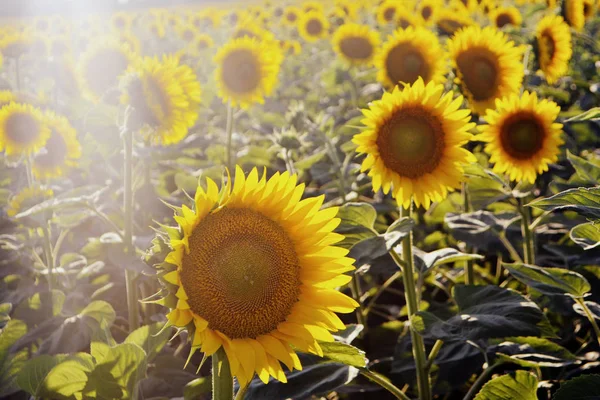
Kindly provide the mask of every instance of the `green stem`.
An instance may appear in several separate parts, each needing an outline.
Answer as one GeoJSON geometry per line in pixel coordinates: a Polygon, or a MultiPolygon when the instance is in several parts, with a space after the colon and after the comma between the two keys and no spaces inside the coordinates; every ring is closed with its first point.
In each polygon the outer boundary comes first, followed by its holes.
{"type": "Polygon", "coordinates": [[[387,379],[383,376],[377,373],[372,372],[365,368],[361,368],[360,373],[368,379],[385,389],[393,395],[394,395],[396,399],[405,400],[411,400],[404,392],[394,385],[387,379]]]}
{"type": "MultiPolygon", "coordinates": [[[[124,228],[123,242],[125,247],[125,252],[129,254],[135,254],[135,250],[133,244],[133,204],[134,200],[133,185],[133,133],[126,129],[123,133],[124,147],[124,228]]],[[[135,272],[128,269],[125,270],[126,282],[126,289],[130,331],[137,329],[139,325],[137,301],[138,299],[135,272]]]]}
{"type": "Polygon", "coordinates": [[[530,210],[522,205],[524,204],[521,199],[518,199],[518,205],[519,211],[521,215],[521,225],[523,237],[523,248],[524,260],[525,264],[535,265],[535,253],[534,238],[533,233],[530,226],[531,224],[531,217],[530,210]]]}
{"type": "MultiPolygon", "coordinates": [[[[475,285],[474,264],[473,260],[466,260],[464,265],[465,279],[465,284],[470,285],[475,285]]],[[[466,213],[470,212],[470,206],[468,194],[467,189],[467,184],[463,181],[462,188],[463,202],[464,208],[464,212],[466,213]]],[[[470,246],[466,246],[466,252],[469,253],[471,252],[470,246]]]]}
{"type": "Polygon", "coordinates": [[[578,298],[574,300],[581,306],[593,328],[597,338],[598,343],[600,344],[600,329],[596,321],[594,316],[591,311],[585,303],[585,302],[582,298],[578,298]]]}
{"type": "Polygon", "coordinates": [[[426,369],[429,371],[433,365],[434,361],[442,347],[444,342],[441,340],[436,340],[433,347],[432,348],[427,359],[426,369]]]}
{"type": "Polygon", "coordinates": [[[498,367],[502,363],[497,363],[485,369],[480,375],[471,387],[470,389],[463,399],[464,400],[470,400],[476,396],[480,389],[492,374],[496,367],[498,367]]]}
{"type": "Polygon", "coordinates": [[[226,131],[226,135],[227,141],[226,146],[227,150],[226,161],[227,167],[231,173],[235,173],[234,165],[232,144],[233,124],[233,108],[231,104],[232,103],[228,103],[227,108],[226,131]]]}
{"type": "Polygon", "coordinates": [[[212,372],[213,400],[233,400],[233,379],[231,374],[229,362],[223,348],[220,348],[217,352],[212,355],[212,372]]]}
{"type": "Polygon", "coordinates": [[[54,279],[54,257],[52,249],[50,234],[49,221],[46,226],[42,227],[44,241],[43,245],[46,261],[46,266],[48,270],[48,284],[49,290],[51,293],[55,286],[54,279]]]}

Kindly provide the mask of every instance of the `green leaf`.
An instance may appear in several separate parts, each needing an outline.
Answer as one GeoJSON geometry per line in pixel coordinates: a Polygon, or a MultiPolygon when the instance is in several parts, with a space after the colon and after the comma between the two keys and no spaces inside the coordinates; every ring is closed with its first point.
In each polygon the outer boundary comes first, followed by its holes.
{"type": "Polygon", "coordinates": [[[598,184],[600,181],[600,166],[585,159],[577,156],[573,154],[567,149],[567,158],[573,166],[578,177],[585,182],[589,182],[593,184],[598,184]]]}
{"type": "Polygon", "coordinates": [[[588,375],[584,375],[574,378],[562,383],[560,387],[551,400],[590,400],[600,398],[600,375],[596,374],[590,374],[588,375]]]}
{"type": "Polygon", "coordinates": [[[577,357],[568,350],[556,343],[544,338],[532,337],[511,337],[500,343],[495,351],[497,356],[505,361],[510,362],[526,367],[563,367],[571,364],[577,360],[577,357]]]}
{"type": "Polygon", "coordinates": [[[358,368],[365,367],[367,361],[365,357],[365,353],[361,350],[353,346],[339,342],[318,342],[323,351],[323,357],[329,360],[358,368]]]}
{"type": "Polygon", "coordinates": [[[415,249],[415,260],[420,271],[426,271],[431,269],[440,265],[471,260],[480,260],[484,259],[484,256],[477,254],[469,254],[461,252],[459,250],[452,248],[444,248],[428,253],[415,249]]]}
{"type": "Polygon", "coordinates": [[[116,314],[112,306],[106,301],[99,300],[89,303],[79,314],[79,316],[84,317],[91,317],[99,323],[101,323],[104,319],[110,327],[116,318],[116,314]]]}
{"type": "Polygon", "coordinates": [[[537,200],[528,204],[528,206],[535,207],[547,211],[553,211],[557,210],[568,211],[574,211],[586,217],[596,219],[600,219],[600,187],[592,188],[578,188],[566,190],[548,198],[537,200]]]}
{"type": "Polygon", "coordinates": [[[386,254],[394,247],[405,237],[407,236],[414,226],[414,221],[408,217],[404,217],[393,223],[388,229],[385,234],[375,236],[364,239],[353,245],[350,250],[349,257],[356,259],[355,265],[360,266],[371,263],[371,261],[386,254]]]}
{"type": "Polygon", "coordinates": [[[468,179],[466,184],[470,202],[474,209],[482,209],[491,204],[509,197],[510,192],[501,178],[490,170],[485,169],[478,163],[465,165],[464,170],[465,175],[468,179]]]}
{"type": "Polygon", "coordinates": [[[93,370],[94,366],[93,360],[91,355],[84,353],[78,353],[68,357],[52,368],[48,373],[41,386],[38,390],[41,398],[63,399],[70,398],[83,399],[82,391],[86,385],[88,378],[88,374],[93,370]]]}
{"type": "Polygon", "coordinates": [[[475,398],[475,400],[537,400],[537,391],[538,379],[534,374],[524,371],[516,371],[516,372],[494,378],[485,384],[475,398]]]}
{"type": "Polygon", "coordinates": [[[186,384],[183,390],[184,400],[195,400],[200,398],[204,395],[211,393],[212,389],[212,383],[210,377],[203,377],[201,378],[197,378],[193,380],[186,384]]]}
{"type": "Polygon", "coordinates": [[[146,353],[148,362],[151,362],[169,340],[170,335],[170,331],[166,329],[163,329],[164,323],[159,322],[155,324],[143,326],[135,330],[125,339],[124,343],[134,343],[141,347],[146,353]]]}
{"type": "Polygon", "coordinates": [[[570,118],[564,121],[566,123],[573,122],[577,122],[593,120],[600,120],[600,107],[596,107],[588,110],[580,114],[570,118]]]}
{"type": "Polygon", "coordinates": [[[378,236],[374,228],[374,224],[377,217],[377,212],[369,203],[346,203],[340,207],[337,216],[341,220],[340,224],[335,231],[345,236],[344,240],[337,245],[347,248],[349,248],[362,240],[378,236]]]}
{"type": "Polygon", "coordinates": [[[11,354],[12,346],[28,331],[25,322],[16,319],[12,319],[7,323],[0,333],[0,398],[11,395],[19,390],[16,380],[19,372],[28,358],[28,349],[23,349],[11,354]]]}
{"type": "Polygon", "coordinates": [[[600,220],[591,222],[585,223],[578,225],[571,229],[570,234],[571,239],[585,250],[589,250],[596,247],[600,244],[600,220]]]}
{"type": "Polygon", "coordinates": [[[39,395],[38,391],[41,387],[48,373],[57,365],[67,357],[64,355],[58,355],[54,356],[46,355],[42,355],[26,361],[17,378],[16,382],[20,388],[35,397],[39,395]]]}
{"type": "Polygon", "coordinates": [[[59,314],[62,310],[65,300],[65,294],[58,290],[52,290],[52,292],[49,291],[36,293],[24,301],[21,302],[15,309],[13,318],[25,321],[30,326],[37,325],[48,318],[59,314]]]}
{"type": "Polygon", "coordinates": [[[509,264],[503,263],[503,267],[507,269],[516,279],[530,287],[542,293],[549,295],[554,295],[559,294],[568,295],[574,298],[582,298],[591,290],[590,285],[586,278],[576,272],[560,268],[545,268],[524,264],[517,263],[509,264]]]}

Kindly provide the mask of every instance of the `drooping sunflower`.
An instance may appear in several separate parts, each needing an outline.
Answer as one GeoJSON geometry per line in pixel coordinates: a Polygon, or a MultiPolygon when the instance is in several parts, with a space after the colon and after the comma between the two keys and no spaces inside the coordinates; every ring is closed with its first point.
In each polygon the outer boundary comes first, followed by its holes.
{"type": "Polygon", "coordinates": [[[560,16],[548,15],[539,22],[536,28],[536,43],[535,47],[540,69],[544,72],[547,82],[551,84],[555,83],[560,77],[566,75],[572,54],[571,32],[569,27],[560,16]]]}
{"type": "Polygon", "coordinates": [[[51,112],[46,112],[45,117],[47,126],[51,129],[51,134],[41,151],[33,158],[32,170],[36,178],[41,179],[46,179],[59,177],[65,174],[68,170],[77,165],[77,161],[81,156],[81,147],[77,137],[77,133],[66,117],[55,114],[51,112]]]}
{"type": "Polygon", "coordinates": [[[36,153],[43,147],[50,136],[50,130],[46,123],[41,111],[30,104],[24,104],[12,102],[0,109],[0,151],[5,151],[6,155],[30,155],[36,153]]]}
{"type": "Polygon", "coordinates": [[[522,96],[515,94],[497,101],[495,109],[489,109],[485,117],[487,124],[480,126],[481,133],[476,138],[487,143],[484,150],[491,155],[490,162],[495,164],[493,168],[495,172],[508,174],[511,180],[516,181],[526,180],[534,184],[537,175],[548,170],[548,164],[557,161],[560,146],[563,142],[561,138],[562,124],[555,122],[561,108],[555,103],[545,99],[539,101],[536,94],[525,91],[522,96]]]}
{"type": "Polygon", "coordinates": [[[444,8],[444,9],[439,10],[436,23],[438,28],[440,32],[448,36],[452,36],[461,29],[471,26],[475,25],[474,21],[468,14],[456,12],[456,11],[444,8]]]}
{"type": "Polygon", "coordinates": [[[448,47],[453,66],[456,70],[458,82],[464,95],[468,98],[471,109],[479,114],[484,114],[486,109],[494,107],[495,100],[518,92],[520,89],[524,74],[524,69],[521,61],[523,49],[514,45],[504,33],[493,27],[481,28],[477,26],[461,29],[448,43],[448,47]]]}
{"type": "Polygon", "coordinates": [[[163,56],[162,60],[147,57],[138,60],[129,67],[120,84],[122,91],[121,102],[133,108],[132,117],[136,126],[143,128],[142,133],[146,135],[152,143],[166,145],[178,143],[187,135],[188,131],[195,123],[198,117],[198,110],[201,98],[201,89],[194,72],[187,65],[180,65],[176,57],[163,56]]]}
{"type": "Polygon", "coordinates": [[[253,38],[243,37],[230,42],[220,49],[215,57],[216,68],[215,75],[220,96],[224,102],[230,102],[234,106],[238,105],[244,109],[255,103],[264,103],[264,97],[270,95],[276,84],[282,56],[279,47],[271,43],[260,42],[253,38]]]}
{"type": "Polygon", "coordinates": [[[298,32],[303,39],[309,42],[313,42],[327,36],[329,27],[329,23],[323,14],[318,11],[310,11],[300,16],[298,23],[298,32]]]}
{"type": "Polygon", "coordinates": [[[338,55],[348,62],[353,65],[362,65],[371,63],[376,53],[380,40],[379,35],[376,31],[372,31],[368,26],[355,24],[345,24],[338,29],[333,36],[332,41],[334,49],[338,55]]]}
{"type": "Polygon", "coordinates": [[[282,22],[286,25],[291,26],[295,26],[302,12],[299,8],[293,6],[289,6],[285,8],[284,13],[282,17],[282,22]]]}
{"type": "Polygon", "coordinates": [[[577,31],[581,31],[585,25],[584,4],[584,0],[564,0],[562,4],[563,8],[563,12],[565,19],[570,26],[577,31]]]}
{"type": "MultiPolygon", "coordinates": [[[[184,205],[175,217],[178,227],[168,229],[170,251],[159,266],[159,275],[169,292],[163,303],[172,305],[167,317],[170,324],[180,328],[187,327],[192,343],[192,352],[199,350],[208,356],[223,348],[229,361],[232,374],[244,388],[256,374],[265,384],[270,377],[287,382],[280,361],[290,370],[302,368],[295,350],[323,355],[318,341],[333,342],[330,332],[346,328],[335,313],[350,313],[359,305],[355,301],[335,289],[351,281],[351,276],[343,274],[354,269],[352,258],[345,257],[348,251],[334,245],[344,237],[331,231],[339,224],[336,208],[319,210],[323,202],[323,196],[301,200],[305,185],[297,185],[297,176],[276,173],[269,180],[254,169],[247,176],[237,167],[233,189],[229,180],[220,193],[215,183],[207,178],[206,190],[199,187],[195,195],[195,210],[184,205]]],[[[155,246],[164,247],[157,239],[155,246]]]]}
{"type": "Polygon", "coordinates": [[[413,85],[406,85],[402,90],[397,87],[391,92],[384,93],[382,99],[372,102],[369,109],[363,110],[365,118],[361,121],[366,127],[362,132],[354,136],[353,141],[358,147],[356,152],[367,154],[360,170],[365,171],[369,170],[374,191],[382,188],[384,193],[391,192],[397,203],[405,208],[409,206],[412,198],[417,206],[429,207],[432,201],[440,201],[451,191],[459,187],[463,174],[462,164],[475,161],[474,155],[461,147],[471,139],[472,135],[467,131],[476,125],[470,122],[470,111],[458,109],[463,101],[460,95],[454,101],[452,91],[443,95],[444,85],[431,82],[426,85],[420,77],[413,85]]]}
{"type": "Polygon", "coordinates": [[[491,10],[489,17],[493,24],[498,28],[502,28],[508,25],[515,27],[521,26],[522,21],[522,17],[520,11],[515,7],[499,7],[491,10]]]}
{"type": "Polygon", "coordinates": [[[435,34],[423,27],[409,28],[396,30],[388,39],[376,57],[375,64],[378,69],[377,79],[385,86],[390,89],[400,83],[407,84],[413,84],[420,76],[425,82],[434,81],[439,83],[444,80],[447,69],[446,56],[435,34]]]}
{"type": "Polygon", "coordinates": [[[13,196],[10,200],[6,210],[8,216],[12,217],[44,201],[51,199],[54,195],[53,189],[44,188],[37,186],[29,187],[23,189],[18,193],[13,196]]]}

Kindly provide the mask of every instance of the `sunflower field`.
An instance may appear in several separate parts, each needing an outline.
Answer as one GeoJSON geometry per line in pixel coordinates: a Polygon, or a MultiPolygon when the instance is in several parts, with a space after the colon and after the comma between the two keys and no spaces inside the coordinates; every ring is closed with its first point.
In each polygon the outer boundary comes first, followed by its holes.
{"type": "Polygon", "coordinates": [[[241,399],[600,400],[600,0],[258,0],[201,2],[119,1],[114,8],[46,13],[33,9],[27,14],[0,18],[0,399],[155,399],[241,399]]]}

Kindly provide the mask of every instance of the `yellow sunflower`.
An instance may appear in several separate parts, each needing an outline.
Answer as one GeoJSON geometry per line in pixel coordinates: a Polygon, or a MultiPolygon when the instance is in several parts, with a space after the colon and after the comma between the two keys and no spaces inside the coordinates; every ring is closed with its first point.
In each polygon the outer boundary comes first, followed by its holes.
{"type": "Polygon", "coordinates": [[[413,84],[420,76],[425,82],[434,81],[440,83],[444,81],[447,70],[446,56],[435,34],[423,27],[409,28],[396,30],[388,39],[377,56],[375,61],[378,71],[377,78],[384,86],[390,89],[400,83],[405,84],[413,84]]]}
{"type": "Polygon", "coordinates": [[[0,110],[6,105],[16,100],[16,97],[14,93],[8,90],[0,90],[0,110]]]}
{"type": "Polygon", "coordinates": [[[536,44],[537,56],[540,68],[546,77],[547,82],[551,84],[555,83],[559,78],[567,74],[569,64],[572,54],[571,33],[569,27],[560,16],[549,15],[543,18],[538,24],[536,28],[536,44]]]}
{"type": "Polygon", "coordinates": [[[270,95],[276,84],[282,57],[280,49],[273,43],[260,42],[252,38],[243,37],[230,42],[220,49],[214,58],[217,65],[215,73],[219,94],[224,103],[229,102],[234,106],[238,105],[243,108],[248,108],[252,103],[264,103],[264,97],[270,95]]]}
{"type": "Polygon", "coordinates": [[[303,39],[309,42],[313,42],[327,36],[329,27],[329,23],[323,14],[318,11],[310,11],[301,16],[298,21],[298,32],[303,39]]]}
{"type": "Polygon", "coordinates": [[[46,123],[41,111],[29,104],[24,104],[12,102],[0,109],[0,151],[5,151],[6,155],[20,154],[29,155],[36,153],[43,147],[50,136],[50,130],[46,123]]]}
{"type": "Polygon", "coordinates": [[[577,31],[581,31],[585,25],[584,4],[584,0],[563,0],[563,11],[565,19],[570,26],[577,31]]]}
{"type": "Polygon", "coordinates": [[[439,10],[444,7],[443,1],[437,0],[423,0],[418,5],[417,12],[419,16],[425,25],[433,25],[436,21],[436,16],[439,10]]]}
{"type": "Polygon", "coordinates": [[[9,217],[13,217],[18,214],[36,205],[52,198],[54,193],[51,189],[43,188],[37,186],[35,187],[28,187],[23,189],[18,193],[12,197],[8,204],[6,212],[9,217]]]}
{"type": "Polygon", "coordinates": [[[197,51],[201,51],[214,47],[214,42],[211,36],[207,34],[198,34],[195,39],[194,43],[193,44],[193,48],[197,51]]]}
{"type": "Polygon", "coordinates": [[[301,199],[305,184],[297,185],[297,176],[276,173],[268,180],[254,169],[247,176],[237,167],[233,189],[229,180],[220,194],[215,182],[207,178],[207,189],[197,188],[194,211],[184,205],[175,217],[178,228],[168,228],[170,252],[159,266],[159,274],[169,293],[162,303],[172,304],[168,322],[177,327],[187,327],[192,343],[192,352],[199,350],[208,356],[223,348],[229,361],[232,374],[244,388],[256,374],[266,384],[270,377],[287,382],[280,361],[290,370],[303,369],[295,350],[323,355],[319,342],[333,342],[331,332],[346,328],[335,313],[350,313],[359,305],[353,300],[335,289],[350,282],[351,276],[343,274],[354,269],[352,258],[345,257],[348,251],[334,245],[344,237],[331,231],[341,222],[336,218],[337,208],[321,209],[324,196],[301,199]]]}
{"type": "Polygon", "coordinates": [[[474,21],[468,14],[456,12],[456,11],[444,8],[438,11],[436,24],[441,33],[451,36],[461,29],[471,26],[475,25],[474,21]]]}
{"type": "Polygon", "coordinates": [[[487,143],[484,150],[491,155],[490,162],[494,164],[494,172],[507,173],[512,181],[519,181],[526,180],[534,184],[537,175],[548,170],[548,164],[557,161],[560,146],[563,142],[561,138],[562,124],[555,122],[561,108],[554,102],[547,100],[538,100],[536,93],[530,93],[525,91],[522,96],[515,94],[497,101],[495,109],[489,109],[485,117],[487,124],[480,126],[481,133],[476,138],[487,143]]]}
{"type": "Polygon", "coordinates": [[[299,8],[293,6],[289,6],[285,8],[284,13],[282,17],[282,22],[286,25],[292,26],[296,26],[296,24],[302,12],[299,8]]]}
{"type": "Polygon", "coordinates": [[[422,21],[415,13],[404,8],[397,8],[395,14],[395,22],[396,26],[400,29],[406,29],[410,27],[415,28],[422,25],[422,21]]]}
{"type": "Polygon", "coordinates": [[[200,11],[192,16],[191,20],[192,24],[198,28],[214,29],[219,27],[221,20],[221,13],[217,9],[209,7],[200,11]]]}
{"type": "Polygon", "coordinates": [[[16,31],[6,32],[4,36],[0,39],[0,52],[6,57],[13,58],[17,58],[30,51],[34,41],[33,35],[30,31],[26,30],[24,31],[16,31]]]}
{"type": "Polygon", "coordinates": [[[443,94],[444,86],[430,81],[426,86],[420,77],[413,85],[407,85],[401,90],[396,86],[392,92],[385,92],[382,99],[372,102],[369,109],[363,110],[364,118],[361,122],[367,126],[362,132],[354,136],[353,141],[358,147],[357,152],[366,155],[361,170],[370,170],[374,192],[382,188],[384,193],[391,192],[397,203],[405,208],[409,206],[412,198],[417,206],[429,207],[432,201],[440,201],[451,191],[459,187],[463,176],[462,164],[476,161],[474,155],[461,147],[471,139],[472,135],[467,131],[476,125],[470,122],[470,114],[468,110],[459,110],[463,100],[460,96],[453,100],[453,92],[443,94]]]}
{"type": "Polygon", "coordinates": [[[149,29],[151,33],[155,36],[160,39],[163,39],[166,35],[166,31],[165,27],[163,23],[157,20],[153,22],[149,25],[149,29]]]}
{"type": "Polygon", "coordinates": [[[502,28],[507,25],[511,26],[516,27],[520,26],[522,22],[522,17],[520,11],[515,7],[499,7],[492,10],[489,15],[490,21],[498,28],[502,28]]]}
{"type": "Polygon", "coordinates": [[[448,43],[450,56],[457,73],[457,81],[460,85],[463,94],[468,98],[471,109],[480,114],[484,114],[486,109],[494,107],[495,100],[518,92],[520,89],[524,74],[524,69],[521,61],[523,49],[514,45],[505,34],[493,27],[481,28],[477,26],[461,29],[448,43]]]}
{"type": "Polygon", "coordinates": [[[597,8],[595,3],[594,0],[583,0],[584,4],[583,5],[583,13],[586,20],[587,20],[593,17],[596,12],[596,8],[597,8]]]}
{"type": "Polygon", "coordinates": [[[279,43],[281,50],[286,54],[292,55],[296,55],[300,54],[302,48],[299,42],[295,40],[280,40],[279,43]]]}
{"type": "Polygon", "coordinates": [[[343,26],[346,22],[347,16],[341,9],[337,8],[332,8],[328,14],[327,12],[327,18],[330,22],[330,32],[335,32],[339,27],[343,26]]]}
{"type": "Polygon", "coordinates": [[[77,166],[77,161],[81,156],[81,147],[77,138],[77,133],[70,123],[65,117],[57,115],[51,112],[47,112],[45,116],[47,126],[51,129],[51,134],[41,151],[35,155],[32,166],[32,170],[36,178],[41,179],[46,179],[59,177],[63,175],[71,168],[77,166]]]}
{"type": "Polygon", "coordinates": [[[314,11],[322,13],[324,12],[324,8],[322,3],[318,1],[306,1],[302,3],[302,9],[304,13],[308,13],[314,11]]]}
{"type": "Polygon", "coordinates": [[[132,118],[134,124],[142,128],[142,134],[148,137],[152,143],[166,145],[177,143],[184,139],[190,128],[196,123],[201,97],[201,89],[194,72],[187,65],[180,65],[177,58],[165,56],[161,60],[147,57],[138,60],[131,65],[122,79],[120,85],[122,89],[121,102],[133,108],[132,118]]]}
{"type": "Polygon", "coordinates": [[[133,23],[133,19],[131,15],[127,13],[123,12],[116,12],[111,15],[110,22],[111,27],[116,30],[121,32],[130,30],[133,23]]]}
{"type": "Polygon", "coordinates": [[[269,41],[274,40],[274,35],[270,32],[262,28],[258,25],[252,21],[248,19],[244,19],[238,23],[233,32],[232,37],[234,39],[245,37],[254,38],[258,40],[264,40],[269,41]]]}
{"type": "Polygon", "coordinates": [[[372,31],[368,26],[355,24],[345,24],[338,29],[333,36],[332,40],[334,49],[338,55],[351,64],[356,65],[362,65],[371,63],[376,53],[380,40],[379,35],[376,31],[372,31]]]}
{"type": "Polygon", "coordinates": [[[397,11],[401,8],[400,4],[392,0],[388,0],[383,2],[378,6],[376,15],[378,23],[381,25],[393,24],[397,19],[397,14],[396,16],[397,11]]]}

